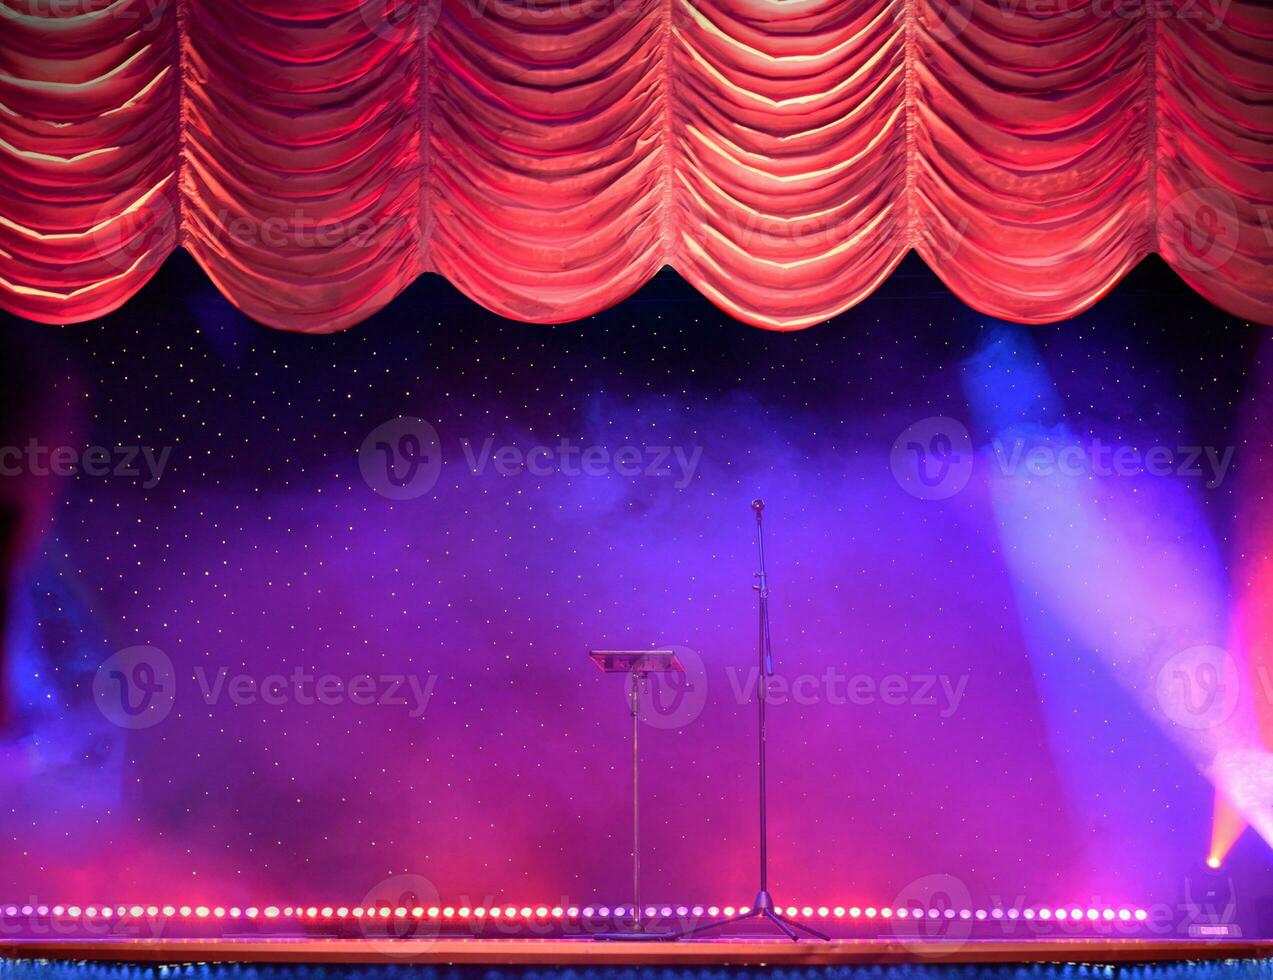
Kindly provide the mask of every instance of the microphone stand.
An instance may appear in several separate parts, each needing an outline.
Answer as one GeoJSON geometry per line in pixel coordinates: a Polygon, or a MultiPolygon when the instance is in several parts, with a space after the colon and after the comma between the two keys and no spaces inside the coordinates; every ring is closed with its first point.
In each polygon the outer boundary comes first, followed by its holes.
{"type": "Polygon", "coordinates": [[[753,918],[765,920],[773,924],[793,941],[799,942],[797,930],[822,941],[830,941],[829,936],[779,912],[768,890],[766,747],[766,707],[768,678],[774,674],[768,603],[769,595],[764,555],[763,528],[764,500],[756,499],[751,505],[755,514],[759,569],[754,575],[758,582],[753,586],[758,595],[758,654],[759,674],[757,690],[758,712],[759,836],[759,863],[760,883],[757,895],[752,905],[745,913],[692,927],[679,935],[684,938],[753,918]]]}

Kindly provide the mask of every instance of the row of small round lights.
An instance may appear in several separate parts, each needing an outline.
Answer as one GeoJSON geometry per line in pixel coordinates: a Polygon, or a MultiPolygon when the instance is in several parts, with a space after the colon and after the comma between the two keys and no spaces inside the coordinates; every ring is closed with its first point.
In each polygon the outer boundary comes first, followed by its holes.
{"type": "MultiPolygon", "coordinates": [[[[280,917],[309,919],[386,918],[474,919],[492,918],[523,919],[623,917],[630,913],[623,907],[530,906],[482,907],[391,907],[267,906],[263,911],[255,907],[161,906],[31,906],[0,906],[5,917],[126,918],[159,917],[255,919],[263,915],[267,920],[280,917]]],[[[788,906],[784,911],[788,917],[912,919],[1015,920],[1114,922],[1144,922],[1148,917],[1145,909],[1072,907],[1011,909],[898,908],[788,906]]],[[[751,910],[746,906],[646,906],[645,917],[744,915],[751,910]]]]}

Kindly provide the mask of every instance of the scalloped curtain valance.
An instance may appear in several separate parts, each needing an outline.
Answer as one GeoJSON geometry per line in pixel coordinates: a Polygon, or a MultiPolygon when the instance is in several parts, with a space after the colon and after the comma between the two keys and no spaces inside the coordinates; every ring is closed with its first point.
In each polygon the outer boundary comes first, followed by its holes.
{"type": "Polygon", "coordinates": [[[1273,6],[1265,0],[232,0],[0,0],[0,305],[30,319],[60,323],[93,319],[122,305],[179,245],[191,253],[230,300],[258,321],[296,331],[336,331],[368,317],[424,272],[438,272],[487,309],[527,322],[575,320],[619,301],[668,264],[733,317],[768,328],[800,328],[826,319],[866,297],[911,248],[971,307],[1022,323],[1065,319],[1094,303],[1146,254],[1156,251],[1207,299],[1238,316],[1273,324],[1273,6]]]}

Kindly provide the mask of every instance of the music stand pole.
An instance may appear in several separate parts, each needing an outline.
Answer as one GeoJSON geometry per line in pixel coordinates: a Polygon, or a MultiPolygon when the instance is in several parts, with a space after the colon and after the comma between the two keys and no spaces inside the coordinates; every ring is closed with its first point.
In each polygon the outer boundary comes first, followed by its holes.
{"type": "Polygon", "coordinates": [[[642,911],[640,901],[640,833],[639,810],[639,745],[640,685],[647,676],[641,671],[633,671],[631,675],[630,708],[632,718],[633,776],[633,932],[642,932],[642,911]]]}
{"type": "Polygon", "coordinates": [[[756,898],[746,913],[693,927],[680,933],[681,938],[688,937],[736,922],[754,918],[766,920],[776,926],[793,941],[799,941],[797,930],[822,941],[829,941],[830,936],[779,913],[768,890],[767,854],[766,709],[768,678],[774,674],[768,607],[769,594],[764,554],[762,513],[764,508],[763,500],[757,499],[751,505],[755,514],[759,570],[754,576],[758,580],[753,587],[758,593],[758,659],[759,675],[757,689],[758,713],[759,834],[760,884],[756,898]]]}

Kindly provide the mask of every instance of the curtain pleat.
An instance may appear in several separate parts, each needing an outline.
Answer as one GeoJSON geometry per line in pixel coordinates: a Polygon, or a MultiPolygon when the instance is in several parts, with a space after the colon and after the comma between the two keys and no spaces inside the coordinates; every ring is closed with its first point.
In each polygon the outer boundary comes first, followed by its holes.
{"type": "Polygon", "coordinates": [[[27,318],[55,324],[93,319],[122,305],[178,246],[186,247],[230,300],[260,322],[295,331],[337,331],[372,315],[423,273],[440,273],[480,305],[519,321],[575,320],[619,302],[667,264],[736,319],[768,328],[797,329],[825,320],[865,298],[913,248],[967,305],[1021,323],[1062,320],[1094,304],[1146,255],[1156,251],[1203,296],[1236,315],[1273,324],[1273,9],[1260,0],[283,0],[0,0],[0,305],[27,318]]]}

